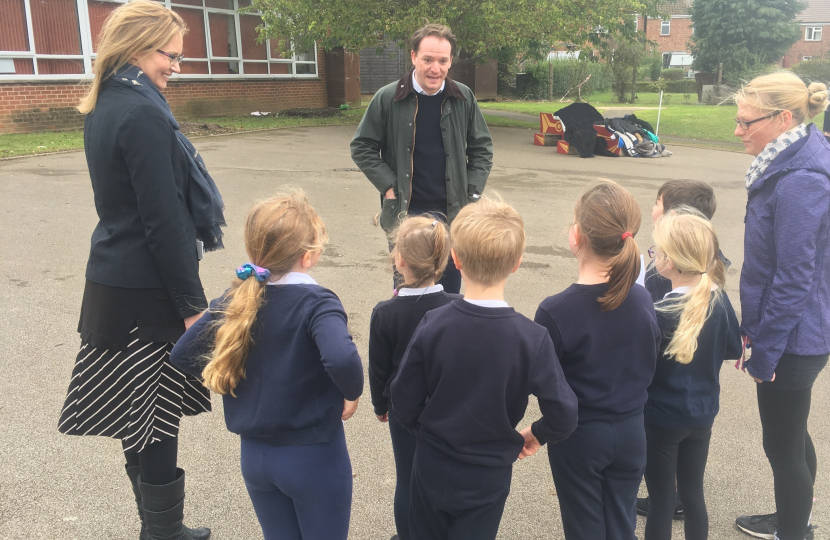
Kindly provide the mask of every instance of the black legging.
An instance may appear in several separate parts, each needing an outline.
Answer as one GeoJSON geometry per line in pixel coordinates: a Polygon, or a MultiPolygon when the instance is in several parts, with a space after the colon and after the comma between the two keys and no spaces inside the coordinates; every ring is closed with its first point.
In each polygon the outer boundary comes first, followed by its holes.
{"type": "Polygon", "coordinates": [[[143,483],[153,485],[165,485],[176,481],[178,438],[174,437],[161,440],[148,445],[140,452],[123,452],[128,466],[132,467],[139,466],[141,478],[143,483]]]}
{"type": "Polygon", "coordinates": [[[676,506],[676,499],[678,495],[683,505],[685,517],[684,526],[686,540],[706,540],[708,536],[708,517],[704,497],[704,474],[707,461],[712,427],[689,429],[663,429],[646,425],[647,461],[645,476],[649,495],[649,505],[644,540],[670,540],[672,536],[672,521],[676,506]]]}
{"type": "Polygon", "coordinates": [[[796,390],[779,390],[767,383],[757,384],[757,397],[763,433],[763,446],[773,471],[779,540],[803,540],[806,535],[813,502],[813,486],[816,478],[817,464],[816,451],[806,427],[811,404],[811,388],[796,390]]]}

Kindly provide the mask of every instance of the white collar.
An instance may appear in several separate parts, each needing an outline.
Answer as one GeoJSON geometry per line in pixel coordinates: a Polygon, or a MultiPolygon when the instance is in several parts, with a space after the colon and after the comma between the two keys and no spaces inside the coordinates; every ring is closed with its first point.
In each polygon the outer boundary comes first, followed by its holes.
{"type": "Polygon", "coordinates": [[[299,272],[290,272],[276,280],[269,280],[268,285],[282,285],[305,284],[317,285],[318,284],[312,277],[305,273],[299,272]]]}
{"type": "MultiPolygon", "coordinates": [[[[429,95],[421,86],[416,79],[414,69],[412,75],[413,86],[414,90],[418,93],[424,95],[429,95]]],[[[444,90],[446,84],[446,80],[444,80],[441,87],[434,95],[444,90]]]]}
{"type": "Polygon", "coordinates": [[[437,284],[432,286],[420,288],[401,288],[398,292],[398,296],[420,296],[426,294],[430,294],[443,291],[444,289],[441,284],[437,284]]]}
{"type": "Polygon", "coordinates": [[[475,305],[482,307],[493,308],[501,308],[510,307],[506,301],[496,300],[474,300],[465,298],[464,301],[468,302],[475,305]]]}
{"type": "Polygon", "coordinates": [[[674,289],[670,291],[664,295],[664,299],[666,299],[669,295],[678,294],[684,294],[690,290],[692,288],[689,286],[682,286],[674,289]]]}

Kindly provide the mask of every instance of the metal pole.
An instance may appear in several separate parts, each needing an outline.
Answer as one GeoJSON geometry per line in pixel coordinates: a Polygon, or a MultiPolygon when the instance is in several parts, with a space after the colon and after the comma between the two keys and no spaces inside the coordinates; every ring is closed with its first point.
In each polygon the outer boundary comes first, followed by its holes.
{"type": "Polygon", "coordinates": [[[661,89],[660,96],[658,110],[657,125],[656,123],[655,131],[655,135],[659,135],[659,127],[661,112],[663,95],[663,91],[661,89]]]}

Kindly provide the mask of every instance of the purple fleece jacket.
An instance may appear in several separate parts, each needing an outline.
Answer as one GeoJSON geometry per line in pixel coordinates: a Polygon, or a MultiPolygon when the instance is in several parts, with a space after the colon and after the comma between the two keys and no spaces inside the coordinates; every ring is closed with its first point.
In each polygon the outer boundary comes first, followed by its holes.
{"type": "Polygon", "coordinates": [[[765,381],[771,381],[782,354],[817,355],[830,353],[830,243],[827,236],[830,223],[830,144],[812,123],[808,129],[808,137],[798,141],[781,153],[749,189],[745,221],[744,260],[740,282],[740,295],[742,314],[741,332],[752,340],[752,355],[747,368],[751,375],[765,381]]]}

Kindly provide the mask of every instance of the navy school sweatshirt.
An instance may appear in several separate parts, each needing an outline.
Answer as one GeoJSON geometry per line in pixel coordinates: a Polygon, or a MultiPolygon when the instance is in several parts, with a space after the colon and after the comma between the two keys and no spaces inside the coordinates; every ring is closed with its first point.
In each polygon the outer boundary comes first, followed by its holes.
{"type": "MultiPolygon", "coordinates": [[[[229,431],[245,436],[259,439],[272,446],[302,445],[329,442],[340,428],[344,398],[353,401],[361,395],[363,388],[363,371],[360,357],[348,331],[346,314],[340,300],[333,292],[318,285],[306,284],[268,285],[265,299],[252,329],[253,344],[245,366],[245,376],[234,390],[237,397],[223,395],[225,421],[229,431]]],[[[216,312],[224,302],[224,296],[211,302],[210,308],[184,335],[176,344],[171,354],[172,364],[196,376],[201,376],[202,366],[200,360],[213,346],[216,312]]]]}
{"type": "Polygon", "coordinates": [[[414,333],[423,316],[430,310],[435,309],[462,297],[458,295],[441,291],[423,295],[397,296],[377,304],[371,315],[369,341],[369,363],[368,372],[372,403],[376,416],[388,413],[391,382],[397,374],[401,360],[414,333]]]}
{"type": "Polygon", "coordinates": [[[471,464],[496,467],[509,466],[516,460],[524,445],[524,439],[515,429],[524,416],[530,393],[537,397],[543,417],[539,428],[548,442],[556,442],[565,438],[577,427],[576,398],[566,383],[549,336],[545,330],[511,308],[496,308],[477,306],[462,299],[426,313],[417,329],[402,360],[398,373],[391,386],[392,411],[400,422],[417,436],[418,444],[428,444],[452,458],[471,464]]]}
{"type": "Polygon", "coordinates": [[[660,334],[651,297],[644,287],[634,285],[621,305],[612,311],[601,311],[598,299],[606,294],[609,285],[604,283],[591,285],[573,284],[563,291],[544,300],[537,310],[535,321],[548,330],[567,381],[578,398],[580,423],[591,420],[618,420],[641,413],[648,396],[647,389],[653,377],[660,344],[660,334]]]}
{"type": "MultiPolygon", "coordinates": [[[[738,359],[743,351],[739,323],[730,301],[725,292],[716,301],[713,294],[710,314],[703,326],[697,340],[697,348],[690,364],[681,364],[672,357],[666,357],[665,351],[679,322],[678,315],[657,311],[657,319],[662,335],[661,349],[654,378],[648,389],[648,399],[644,411],[646,424],[663,429],[688,429],[712,426],[719,409],[719,396],[720,392],[719,373],[724,360],[738,359]]],[[[682,297],[680,293],[670,293],[666,301],[682,297]]]]}

